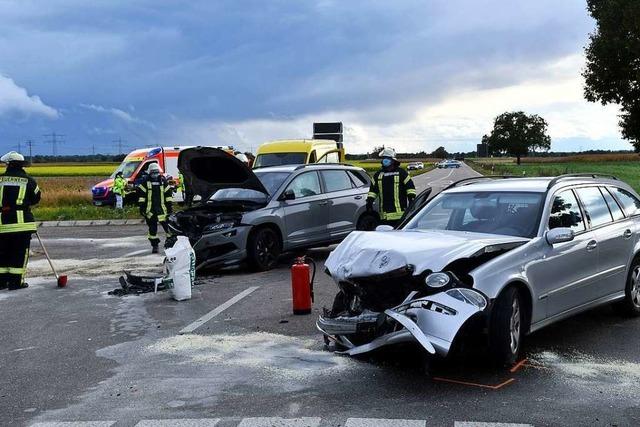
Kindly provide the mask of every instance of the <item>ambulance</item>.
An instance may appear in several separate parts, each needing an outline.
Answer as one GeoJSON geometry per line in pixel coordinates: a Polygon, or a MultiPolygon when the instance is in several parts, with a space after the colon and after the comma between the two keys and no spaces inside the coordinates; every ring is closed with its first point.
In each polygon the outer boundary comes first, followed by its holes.
{"type": "MultiPolygon", "coordinates": [[[[133,187],[137,181],[141,179],[144,173],[152,163],[157,163],[161,168],[165,177],[175,182],[179,176],[178,166],[178,157],[181,150],[188,148],[192,148],[192,146],[180,146],[176,147],[161,147],[137,149],[128,154],[122,162],[108,179],[98,183],[91,188],[92,194],[93,204],[98,206],[115,204],[115,196],[112,191],[114,178],[118,172],[122,172],[123,176],[130,183],[129,187],[133,187]]],[[[234,150],[232,146],[211,146],[220,149],[233,156],[234,150]]],[[[181,191],[177,190],[173,197],[175,201],[182,202],[184,198],[181,191]]],[[[125,202],[133,200],[134,196],[133,192],[125,198],[125,202]]]]}

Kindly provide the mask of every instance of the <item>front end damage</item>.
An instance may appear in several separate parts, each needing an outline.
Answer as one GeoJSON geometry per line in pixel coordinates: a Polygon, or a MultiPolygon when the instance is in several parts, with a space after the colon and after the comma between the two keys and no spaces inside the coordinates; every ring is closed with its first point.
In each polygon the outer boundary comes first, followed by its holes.
{"type": "Polygon", "coordinates": [[[324,335],[326,340],[333,341],[344,354],[357,355],[390,345],[410,342],[418,344],[431,354],[446,357],[463,330],[477,332],[476,327],[486,326],[490,308],[490,299],[474,286],[472,271],[479,266],[523,244],[523,239],[472,236],[460,234],[389,232],[383,234],[354,232],[331,253],[326,263],[327,272],[338,285],[339,291],[330,310],[326,309],[316,322],[317,327],[324,335]],[[384,241],[385,249],[380,249],[380,241],[384,241]]]}
{"type": "Polygon", "coordinates": [[[473,289],[453,287],[446,290],[428,295],[419,291],[411,291],[403,302],[396,306],[378,311],[363,309],[359,312],[356,306],[361,303],[357,296],[347,302],[348,306],[339,306],[348,300],[344,292],[340,292],[332,310],[326,310],[317,320],[316,326],[327,338],[345,349],[344,353],[350,355],[362,354],[387,345],[409,342],[417,342],[429,353],[445,357],[449,352],[458,333],[470,319],[484,315],[488,306],[488,300],[484,295],[473,289]]]}

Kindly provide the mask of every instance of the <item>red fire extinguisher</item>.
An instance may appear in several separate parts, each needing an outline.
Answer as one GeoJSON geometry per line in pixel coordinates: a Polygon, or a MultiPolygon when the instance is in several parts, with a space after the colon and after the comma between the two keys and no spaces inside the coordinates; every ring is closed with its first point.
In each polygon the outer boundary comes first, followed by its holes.
{"type": "Polygon", "coordinates": [[[311,312],[312,303],[314,299],[313,284],[316,268],[315,263],[311,258],[304,256],[296,258],[291,268],[292,289],[293,303],[293,313],[297,315],[312,313],[311,312]],[[310,266],[306,261],[313,263],[313,273],[310,279],[310,266]]]}

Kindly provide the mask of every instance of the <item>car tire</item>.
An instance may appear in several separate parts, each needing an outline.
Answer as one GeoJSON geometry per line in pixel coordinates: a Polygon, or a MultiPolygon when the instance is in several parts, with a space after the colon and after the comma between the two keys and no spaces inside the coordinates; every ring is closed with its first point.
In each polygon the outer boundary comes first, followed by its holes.
{"type": "Polygon", "coordinates": [[[379,225],[379,221],[376,215],[369,213],[365,213],[360,216],[357,222],[356,226],[356,230],[361,231],[373,231],[379,225]]]}
{"type": "Polygon", "coordinates": [[[614,307],[617,312],[625,316],[632,317],[636,317],[640,316],[640,257],[635,257],[631,264],[628,275],[625,288],[625,296],[623,300],[615,304],[614,307]]]}
{"type": "Polygon", "coordinates": [[[253,270],[258,271],[266,271],[272,269],[276,264],[282,250],[282,245],[279,237],[276,231],[269,227],[263,227],[258,229],[250,235],[247,244],[248,263],[253,270]]]}
{"type": "Polygon", "coordinates": [[[501,366],[509,366],[516,363],[521,347],[523,335],[524,325],[523,299],[519,291],[514,287],[509,287],[499,295],[494,304],[491,315],[491,321],[489,327],[489,348],[494,361],[501,366]]]}

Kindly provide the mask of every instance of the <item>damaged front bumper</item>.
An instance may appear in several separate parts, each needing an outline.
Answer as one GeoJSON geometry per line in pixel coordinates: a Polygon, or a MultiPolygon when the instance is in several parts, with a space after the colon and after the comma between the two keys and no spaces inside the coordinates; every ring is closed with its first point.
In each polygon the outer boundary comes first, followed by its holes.
{"type": "Polygon", "coordinates": [[[348,317],[336,317],[320,316],[316,324],[317,328],[331,340],[346,348],[342,353],[350,355],[362,354],[386,346],[406,342],[417,342],[430,353],[445,357],[449,352],[458,333],[469,319],[487,310],[488,301],[484,295],[472,289],[462,288],[454,288],[433,295],[412,299],[408,298],[403,304],[380,313],[365,311],[358,316],[348,317]],[[379,334],[366,343],[358,345],[353,344],[352,340],[380,327],[390,319],[396,322],[392,330],[383,334],[379,334]]]}

